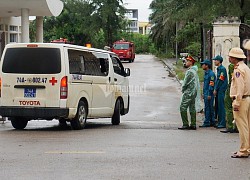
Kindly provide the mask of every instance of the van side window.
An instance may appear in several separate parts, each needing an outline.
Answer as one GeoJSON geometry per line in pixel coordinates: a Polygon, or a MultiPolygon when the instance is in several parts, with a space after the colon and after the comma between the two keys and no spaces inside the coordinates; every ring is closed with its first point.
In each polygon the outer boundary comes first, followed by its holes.
{"type": "Polygon", "coordinates": [[[103,58],[99,58],[100,62],[100,68],[102,73],[106,75],[108,75],[109,70],[109,66],[108,59],[103,58]]]}
{"type": "Polygon", "coordinates": [[[121,63],[116,57],[112,57],[113,67],[115,73],[120,75],[123,76],[125,75],[124,69],[121,63]]]}
{"type": "Polygon", "coordinates": [[[99,58],[92,53],[90,52],[85,51],[73,50],[69,49],[68,51],[69,59],[69,66],[70,74],[82,74],[96,76],[107,76],[109,71],[109,67],[108,60],[107,58],[99,58]]]}
{"type": "Polygon", "coordinates": [[[70,74],[85,74],[85,73],[84,57],[81,51],[69,50],[68,49],[69,63],[69,68],[70,74]]]}

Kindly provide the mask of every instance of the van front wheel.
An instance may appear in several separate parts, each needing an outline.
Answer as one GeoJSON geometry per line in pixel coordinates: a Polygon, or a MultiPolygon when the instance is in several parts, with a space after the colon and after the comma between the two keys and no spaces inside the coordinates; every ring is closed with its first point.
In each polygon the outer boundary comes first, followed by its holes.
{"type": "Polygon", "coordinates": [[[28,122],[28,120],[24,118],[18,117],[12,117],[11,119],[11,123],[14,128],[17,129],[21,130],[25,128],[27,126],[28,122]]]}
{"type": "Polygon", "coordinates": [[[117,99],[114,110],[114,113],[112,117],[112,125],[119,125],[120,124],[120,120],[121,108],[121,104],[119,99],[117,99]]]}
{"type": "Polygon", "coordinates": [[[87,114],[87,110],[86,105],[84,101],[80,101],[78,105],[77,113],[75,117],[70,121],[72,129],[77,130],[83,129],[84,128],[86,124],[87,114]]]}

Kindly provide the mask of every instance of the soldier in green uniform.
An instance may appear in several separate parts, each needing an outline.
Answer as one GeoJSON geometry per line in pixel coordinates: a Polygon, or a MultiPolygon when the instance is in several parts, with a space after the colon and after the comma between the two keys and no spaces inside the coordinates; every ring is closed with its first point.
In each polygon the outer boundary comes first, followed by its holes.
{"type": "Polygon", "coordinates": [[[226,116],[226,130],[223,130],[219,132],[226,133],[236,133],[238,128],[234,127],[233,120],[234,119],[233,116],[232,99],[231,97],[230,99],[230,91],[232,75],[234,70],[234,65],[232,64],[231,63],[228,67],[228,76],[229,78],[228,85],[227,89],[225,93],[225,102],[224,100],[225,104],[226,116]]]}
{"type": "Polygon", "coordinates": [[[186,72],[184,80],[182,87],[182,97],[180,107],[180,112],[182,120],[183,126],[178,128],[178,129],[183,130],[196,130],[196,110],[195,105],[197,94],[198,89],[197,72],[197,65],[195,68],[194,63],[196,62],[194,58],[191,56],[189,56],[185,59],[187,59],[186,65],[189,69],[186,72]],[[189,127],[189,123],[187,113],[187,109],[189,109],[190,114],[191,118],[191,123],[189,127]]]}

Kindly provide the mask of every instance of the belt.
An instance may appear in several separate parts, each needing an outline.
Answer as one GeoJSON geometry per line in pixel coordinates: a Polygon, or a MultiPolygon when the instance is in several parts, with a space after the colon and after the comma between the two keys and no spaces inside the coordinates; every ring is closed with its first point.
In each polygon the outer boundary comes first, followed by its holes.
{"type": "MultiPolygon", "coordinates": [[[[249,97],[250,97],[250,95],[243,95],[242,97],[243,99],[249,97]]],[[[231,98],[234,100],[237,98],[235,97],[231,98]]]]}
{"type": "Polygon", "coordinates": [[[250,97],[250,95],[243,95],[242,98],[245,98],[250,97]]]}

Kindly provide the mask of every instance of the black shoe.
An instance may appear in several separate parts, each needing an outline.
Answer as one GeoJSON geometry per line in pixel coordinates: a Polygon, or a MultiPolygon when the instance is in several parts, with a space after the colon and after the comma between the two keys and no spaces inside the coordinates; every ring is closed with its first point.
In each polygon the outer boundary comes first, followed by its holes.
{"type": "Polygon", "coordinates": [[[210,125],[206,125],[204,124],[198,127],[203,128],[210,127],[210,125]]]}
{"type": "Polygon", "coordinates": [[[232,132],[229,133],[238,133],[240,132],[236,129],[233,129],[232,132]]]}
{"type": "Polygon", "coordinates": [[[196,126],[190,126],[189,129],[192,130],[196,130],[196,126]]]}
{"type": "Polygon", "coordinates": [[[216,125],[217,124],[214,123],[210,124],[210,127],[216,127],[216,125]]]}
{"type": "Polygon", "coordinates": [[[225,133],[233,133],[234,130],[232,129],[228,129],[224,130],[220,131],[220,132],[225,133]]]}
{"type": "Polygon", "coordinates": [[[189,130],[189,126],[183,126],[181,127],[177,128],[180,130],[189,130]]]}

